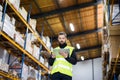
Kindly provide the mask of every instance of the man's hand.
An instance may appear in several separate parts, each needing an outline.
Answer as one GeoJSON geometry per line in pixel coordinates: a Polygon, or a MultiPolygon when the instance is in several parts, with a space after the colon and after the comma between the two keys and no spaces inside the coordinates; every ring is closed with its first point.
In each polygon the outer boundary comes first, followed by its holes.
{"type": "Polygon", "coordinates": [[[68,53],[62,52],[60,50],[59,54],[63,56],[65,58],[69,57],[68,56],[68,53]]]}
{"type": "Polygon", "coordinates": [[[56,55],[55,54],[51,54],[52,59],[53,58],[56,58],[56,55]]]}

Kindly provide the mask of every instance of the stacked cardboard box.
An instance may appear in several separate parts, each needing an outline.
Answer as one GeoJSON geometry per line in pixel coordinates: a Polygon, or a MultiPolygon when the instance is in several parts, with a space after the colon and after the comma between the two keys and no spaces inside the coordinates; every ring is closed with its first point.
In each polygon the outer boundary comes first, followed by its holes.
{"type": "Polygon", "coordinates": [[[15,26],[13,25],[12,24],[10,20],[10,17],[8,17],[7,13],[5,17],[5,22],[3,27],[3,31],[8,34],[11,38],[14,38],[15,30],[15,26]]]}
{"type": "Polygon", "coordinates": [[[30,24],[32,28],[32,29],[36,31],[36,26],[37,20],[35,19],[30,19],[30,24]]]}
{"type": "Polygon", "coordinates": [[[32,33],[28,33],[27,35],[26,44],[26,50],[31,54],[32,54],[33,48],[31,38],[32,40],[32,33]]]}
{"type": "Polygon", "coordinates": [[[0,70],[2,70],[6,72],[8,72],[9,66],[9,65],[5,63],[1,63],[0,68],[0,70]]]}
{"type": "Polygon", "coordinates": [[[24,47],[24,41],[23,37],[19,32],[15,32],[15,33],[14,37],[16,42],[23,47],[24,47]]]}
{"type": "Polygon", "coordinates": [[[33,45],[33,50],[32,54],[35,58],[39,60],[39,53],[40,55],[39,51],[39,47],[38,47],[35,45],[33,45]]]}
{"type": "Polygon", "coordinates": [[[2,70],[6,72],[8,72],[9,65],[7,64],[8,60],[8,56],[9,56],[6,50],[1,48],[0,49],[0,70],[2,70]]]}
{"type": "Polygon", "coordinates": [[[43,65],[44,63],[44,58],[42,57],[40,57],[40,61],[43,65]]]}
{"type": "Polygon", "coordinates": [[[20,5],[20,0],[9,0],[10,3],[14,6],[16,10],[18,10],[20,5]]]}
{"type": "Polygon", "coordinates": [[[29,73],[28,74],[29,70],[28,72],[28,66],[24,64],[23,63],[23,67],[22,76],[22,80],[27,80],[28,75],[29,73]]]}
{"type": "Polygon", "coordinates": [[[19,8],[19,13],[22,15],[25,20],[27,20],[27,12],[24,7],[20,7],[22,8],[19,8]]]}

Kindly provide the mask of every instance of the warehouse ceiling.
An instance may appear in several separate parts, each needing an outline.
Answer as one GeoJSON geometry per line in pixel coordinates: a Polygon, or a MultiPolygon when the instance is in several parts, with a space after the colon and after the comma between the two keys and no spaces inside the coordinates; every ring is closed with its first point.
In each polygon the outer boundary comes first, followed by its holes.
{"type": "Polygon", "coordinates": [[[28,12],[30,8],[32,5],[31,18],[37,19],[37,30],[40,34],[43,30],[43,35],[51,37],[52,41],[52,46],[55,47],[58,45],[57,40],[57,34],[61,31],[63,31],[67,33],[68,37],[67,44],[72,46],[76,48],[75,49],[77,54],[78,61],[81,61],[81,56],[84,56],[85,60],[90,59],[96,58],[101,56],[102,35],[102,29],[100,29],[104,26],[103,15],[103,5],[101,0],[21,0],[21,6],[25,7],[25,8],[28,12]],[[69,24],[71,23],[74,25],[75,31],[71,31],[69,24]],[[80,49],[77,49],[76,45],[77,43],[80,44],[80,49]]]}

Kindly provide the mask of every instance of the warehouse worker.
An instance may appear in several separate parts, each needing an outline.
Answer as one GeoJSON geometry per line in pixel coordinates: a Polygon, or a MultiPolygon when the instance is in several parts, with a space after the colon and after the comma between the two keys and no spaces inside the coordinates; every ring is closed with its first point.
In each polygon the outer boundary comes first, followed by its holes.
{"type": "Polygon", "coordinates": [[[71,51],[69,53],[62,51],[64,52],[60,51],[59,52],[60,55],[56,55],[56,53],[52,53],[51,56],[48,61],[50,63],[48,64],[52,66],[51,75],[52,80],[72,80],[72,65],[75,65],[77,62],[76,55],[73,47],[67,46],[66,40],[67,42],[67,36],[65,32],[61,32],[58,34],[58,38],[59,46],[54,49],[63,50],[61,49],[65,50],[66,49],[67,50],[68,49],[71,51]]]}

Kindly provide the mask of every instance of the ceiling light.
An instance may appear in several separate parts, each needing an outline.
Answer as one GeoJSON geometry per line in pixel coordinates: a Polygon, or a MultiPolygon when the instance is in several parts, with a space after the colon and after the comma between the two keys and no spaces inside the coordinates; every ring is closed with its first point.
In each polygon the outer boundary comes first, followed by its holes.
{"type": "Polygon", "coordinates": [[[81,56],[81,60],[83,61],[84,60],[84,56],[81,56]]]}
{"type": "Polygon", "coordinates": [[[76,45],[77,49],[80,49],[80,44],[78,42],[76,45]]]}
{"type": "Polygon", "coordinates": [[[71,23],[69,24],[70,26],[71,31],[74,31],[74,25],[71,23]]]}

